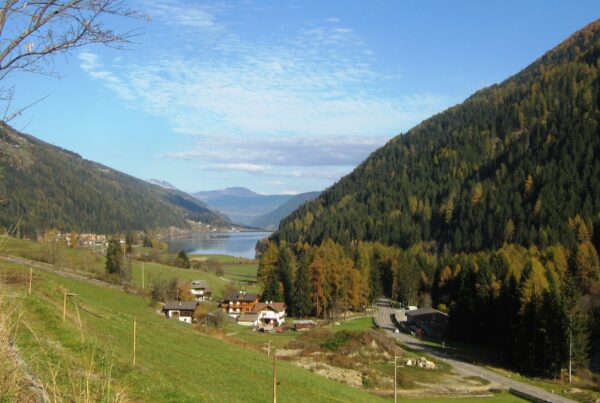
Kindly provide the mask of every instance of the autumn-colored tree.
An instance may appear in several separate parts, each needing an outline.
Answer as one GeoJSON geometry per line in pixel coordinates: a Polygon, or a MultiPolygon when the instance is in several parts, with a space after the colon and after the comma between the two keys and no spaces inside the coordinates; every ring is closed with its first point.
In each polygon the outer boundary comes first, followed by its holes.
{"type": "Polygon", "coordinates": [[[600,261],[596,250],[593,244],[589,241],[584,241],[578,245],[575,257],[575,271],[577,278],[584,293],[594,293],[600,291],[600,261]]]}
{"type": "Polygon", "coordinates": [[[180,281],[177,285],[177,296],[179,301],[194,301],[195,299],[191,291],[191,285],[189,281],[180,281]]]}
{"type": "Polygon", "coordinates": [[[266,241],[264,244],[264,248],[263,252],[259,256],[259,264],[257,272],[257,281],[264,289],[267,277],[270,276],[272,271],[276,270],[277,263],[279,255],[277,246],[274,242],[270,241],[266,241]]]}

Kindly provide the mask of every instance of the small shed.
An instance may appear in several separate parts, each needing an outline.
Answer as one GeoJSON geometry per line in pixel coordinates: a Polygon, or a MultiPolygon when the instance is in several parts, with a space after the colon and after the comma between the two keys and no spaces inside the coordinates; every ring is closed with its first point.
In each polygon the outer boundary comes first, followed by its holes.
{"type": "Polygon", "coordinates": [[[314,329],[318,327],[318,324],[312,320],[296,320],[294,323],[294,330],[299,331],[306,331],[314,329]]]}
{"type": "Polygon", "coordinates": [[[237,321],[238,325],[249,326],[257,326],[259,321],[259,313],[257,312],[243,312],[239,317],[237,321]]]}

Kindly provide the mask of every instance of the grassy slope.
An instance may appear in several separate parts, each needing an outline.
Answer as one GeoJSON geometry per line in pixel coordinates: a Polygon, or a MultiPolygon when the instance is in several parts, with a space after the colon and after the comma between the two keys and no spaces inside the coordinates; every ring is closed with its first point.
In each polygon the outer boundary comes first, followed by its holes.
{"type": "MultiPolygon", "coordinates": [[[[206,280],[213,289],[213,299],[217,299],[222,296],[225,288],[230,284],[238,286],[235,282],[241,280],[246,280],[250,278],[238,276],[234,273],[256,276],[257,264],[238,264],[234,257],[217,255],[216,259],[223,263],[224,276],[220,277],[208,272],[180,268],[152,262],[144,262],[145,286],[153,279],[162,278],[176,278],[180,280],[206,280]]],[[[60,244],[56,248],[58,255],[57,261],[59,266],[86,275],[101,277],[105,272],[105,259],[103,255],[82,249],[72,249],[60,244]]],[[[10,238],[4,247],[3,253],[39,261],[47,261],[49,246],[42,242],[28,241],[10,238]]],[[[132,269],[133,273],[133,284],[139,288],[142,284],[142,263],[134,260],[132,269]]],[[[255,292],[259,289],[255,285],[243,287],[250,292],[255,292]]],[[[212,254],[205,257],[213,258],[212,254]]]]}
{"type": "MultiPolygon", "coordinates": [[[[21,275],[23,281],[20,287],[11,284],[10,293],[19,295],[24,307],[18,342],[29,364],[48,386],[52,387],[51,368],[59,369],[56,383],[66,396],[82,398],[87,392],[86,385],[80,374],[92,366],[94,374],[91,389],[103,389],[111,366],[112,390],[124,389],[131,400],[184,401],[237,401],[250,397],[254,401],[267,401],[270,395],[270,363],[264,355],[200,334],[188,326],[165,320],[155,313],[144,298],[50,274],[36,273],[34,279],[34,296],[25,296],[27,270],[23,267],[3,263],[0,267],[21,275]],[[80,295],[75,300],[79,304],[85,342],[81,341],[74,301],[69,301],[67,322],[64,326],[60,320],[63,287],[80,295]],[[134,371],[130,364],[132,322],[135,318],[138,322],[138,365],[134,371]],[[264,385],[259,393],[255,391],[257,385],[264,385]]],[[[378,400],[374,396],[322,378],[282,362],[280,376],[280,396],[287,401],[357,401],[378,400]]],[[[64,248],[62,255],[63,266],[78,267],[81,272],[101,273],[103,269],[103,258],[85,251],[64,248]]],[[[272,339],[274,348],[282,348],[296,336],[295,332],[279,335],[262,335],[231,324],[226,331],[241,332],[233,336],[250,345],[261,345],[272,339]]],[[[195,278],[209,275],[211,284],[224,285],[227,281],[200,271],[193,271],[152,263],[144,263],[146,274],[195,278]]],[[[43,244],[12,240],[7,246],[7,253],[23,256],[43,253],[43,244]]],[[[332,330],[360,330],[372,327],[372,318],[362,318],[331,326],[332,330]]],[[[240,266],[249,272],[256,271],[249,265],[235,265],[223,256],[224,267],[240,271],[240,266]]],[[[136,262],[133,269],[136,281],[141,280],[141,263],[136,262]]],[[[500,395],[493,401],[514,401],[511,396],[500,395]]]]}
{"type": "MultiPolygon", "coordinates": [[[[36,273],[34,295],[26,296],[24,283],[20,288],[24,325],[20,327],[17,343],[36,372],[47,382],[51,379],[47,369],[50,362],[65,368],[69,366],[83,370],[87,359],[95,350],[96,362],[110,361],[114,364],[113,379],[127,391],[130,399],[137,401],[269,401],[271,397],[271,361],[263,354],[241,348],[201,334],[189,326],[166,320],[154,312],[145,298],[50,274],[36,273]],[[77,294],[79,303],[85,341],[81,343],[73,301],[69,301],[67,321],[63,326],[61,320],[62,286],[77,294]],[[134,318],[138,324],[137,368],[131,368],[131,348],[132,326],[134,318]]],[[[374,396],[328,380],[281,361],[278,365],[279,395],[282,401],[378,401],[374,396]]],[[[21,270],[26,274],[26,268],[11,266],[10,270],[21,270]]]]}

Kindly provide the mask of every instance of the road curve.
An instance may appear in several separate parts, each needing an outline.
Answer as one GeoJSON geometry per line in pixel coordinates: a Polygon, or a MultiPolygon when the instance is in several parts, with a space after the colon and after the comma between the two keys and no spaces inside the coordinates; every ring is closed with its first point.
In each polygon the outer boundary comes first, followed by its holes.
{"type": "Polygon", "coordinates": [[[389,336],[394,338],[414,351],[422,352],[434,357],[451,365],[460,373],[472,376],[477,376],[498,384],[522,394],[529,396],[544,402],[569,403],[575,403],[575,401],[559,395],[549,392],[542,388],[527,384],[501,375],[482,367],[456,359],[434,349],[427,347],[422,340],[410,336],[404,333],[394,333],[397,328],[392,319],[392,315],[396,314],[397,310],[387,307],[378,307],[374,314],[374,321],[378,327],[384,329],[389,336]]]}

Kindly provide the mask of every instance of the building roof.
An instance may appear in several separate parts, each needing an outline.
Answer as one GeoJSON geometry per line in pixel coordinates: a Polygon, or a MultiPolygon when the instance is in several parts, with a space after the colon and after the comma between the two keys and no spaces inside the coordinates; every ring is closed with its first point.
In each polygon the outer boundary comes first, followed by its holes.
{"type": "Polygon", "coordinates": [[[192,281],[191,282],[191,288],[194,289],[204,288],[205,289],[209,287],[207,281],[203,280],[194,280],[192,281]]]}
{"type": "Polygon", "coordinates": [[[242,291],[238,292],[232,291],[234,292],[229,292],[223,297],[223,301],[226,302],[230,301],[237,302],[237,301],[242,302],[252,302],[258,299],[259,295],[255,293],[247,293],[242,291]]]}
{"type": "Polygon", "coordinates": [[[199,302],[195,301],[168,301],[164,304],[163,311],[170,310],[195,310],[199,302]]]}
{"type": "Polygon", "coordinates": [[[434,314],[439,314],[443,315],[448,316],[447,314],[435,309],[431,308],[419,308],[419,309],[407,311],[405,312],[406,316],[414,317],[418,316],[434,314]]]}
{"type": "Polygon", "coordinates": [[[276,312],[281,312],[285,310],[285,303],[281,302],[272,302],[270,303],[257,303],[254,307],[252,311],[253,312],[261,312],[261,311],[270,309],[276,312]]]}
{"type": "Polygon", "coordinates": [[[241,314],[238,319],[238,322],[254,322],[257,320],[258,320],[259,313],[257,312],[245,312],[241,314]]]}

